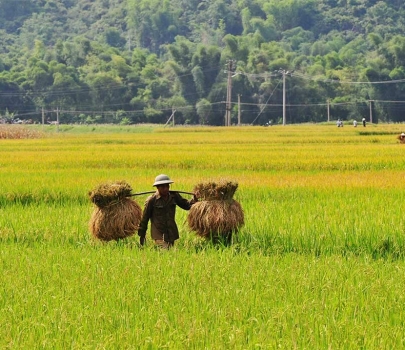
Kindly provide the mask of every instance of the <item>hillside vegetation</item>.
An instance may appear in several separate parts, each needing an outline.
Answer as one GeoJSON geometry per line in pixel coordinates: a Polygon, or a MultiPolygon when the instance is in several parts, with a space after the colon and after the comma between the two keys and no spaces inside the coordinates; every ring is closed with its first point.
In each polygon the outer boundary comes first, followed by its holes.
{"type": "Polygon", "coordinates": [[[242,123],[263,124],[268,121],[280,122],[283,112],[283,85],[285,90],[288,123],[327,121],[327,117],[346,120],[372,116],[372,121],[403,121],[405,106],[405,4],[399,0],[382,1],[372,0],[214,0],[210,1],[180,0],[0,0],[0,115],[40,121],[43,114],[46,119],[55,120],[58,111],[60,122],[107,123],[165,123],[175,110],[175,123],[223,125],[227,92],[227,71],[232,70],[232,122],[236,123],[240,105],[242,123]]]}

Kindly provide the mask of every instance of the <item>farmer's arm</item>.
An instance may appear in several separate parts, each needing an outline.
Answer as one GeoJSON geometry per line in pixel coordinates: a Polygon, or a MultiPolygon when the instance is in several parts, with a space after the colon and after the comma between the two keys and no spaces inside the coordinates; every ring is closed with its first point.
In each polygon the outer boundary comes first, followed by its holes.
{"type": "Polygon", "coordinates": [[[197,198],[194,194],[194,197],[190,200],[188,200],[184,198],[178,193],[176,191],[176,204],[181,208],[185,210],[190,210],[191,206],[199,200],[197,198]]]}
{"type": "Polygon", "coordinates": [[[153,208],[153,201],[151,200],[152,196],[146,200],[143,211],[138,231],[138,234],[141,238],[141,245],[145,238],[148,225],[148,223],[151,217],[153,208]]]}

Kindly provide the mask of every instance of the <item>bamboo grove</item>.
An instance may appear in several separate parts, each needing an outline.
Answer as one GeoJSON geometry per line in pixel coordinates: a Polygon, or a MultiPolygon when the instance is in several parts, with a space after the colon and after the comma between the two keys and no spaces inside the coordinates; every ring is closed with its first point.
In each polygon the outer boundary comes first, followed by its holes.
{"type": "Polygon", "coordinates": [[[6,123],[16,118],[37,122],[44,120],[51,122],[58,118],[61,123],[165,123],[174,113],[176,123],[223,125],[228,85],[226,70],[232,69],[231,124],[237,123],[240,112],[242,124],[280,123],[284,107],[289,123],[320,122],[329,119],[360,119],[372,113],[374,121],[404,121],[404,90],[405,66],[404,5],[401,1],[358,0],[349,2],[340,0],[217,0],[208,2],[177,0],[168,1],[146,0],[20,0],[16,2],[0,0],[0,118],[6,123]],[[289,72],[285,77],[279,72],[289,72]]]}

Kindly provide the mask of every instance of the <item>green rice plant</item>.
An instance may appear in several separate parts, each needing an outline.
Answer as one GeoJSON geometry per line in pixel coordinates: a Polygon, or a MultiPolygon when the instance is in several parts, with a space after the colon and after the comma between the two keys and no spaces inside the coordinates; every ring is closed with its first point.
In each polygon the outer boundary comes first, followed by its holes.
{"type": "Polygon", "coordinates": [[[257,254],[235,254],[232,248],[224,250],[210,249],[196,253],[176,248],[168,253],[148,249],[140,251],[124,245],[80,246],[61,246],[50,249],[45,245],[26,247],[14,244],[1,251],[2,292],[0,296],[1,320],[0,341],[1,347],[34,348],[133,348],[182,348],[294,348],[400,348],[404,346],[402,322],[405,316],[403,310],[403,271],[393,264],[353,257],[332,256],[315,258],[293,253],[269,256],[257,254]]]}

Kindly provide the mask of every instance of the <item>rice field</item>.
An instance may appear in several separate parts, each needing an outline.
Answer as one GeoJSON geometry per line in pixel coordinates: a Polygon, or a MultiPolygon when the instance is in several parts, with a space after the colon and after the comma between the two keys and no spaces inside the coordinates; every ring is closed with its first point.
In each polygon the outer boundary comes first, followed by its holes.
{"type": "MultiPolygon", "coordinates": [[[[345,349],[385,349],[404,348],[405,257],[404,218],[405,145],[400,144],[397,137],[404,129],[400,124],[339,128],[332,124],[261,127],[198,128],[186,127],[169,128],[146,126],[60,126],[58,134],[53,127],[30,126],[29,138],[0,139],[0,349],[345,349]],[[151,191],[155,176],[166,172],[175,182],[171,189],[190,192],[198,183],[223,179],[239,183],[234,197],[243,207],[245,224],[230,247],[212,245],[188,229],[186,212],[179,209],[176,215],[181,237],[171,251],[156,251],[148,235],[146,246],[141,249],[136,236],[117,242],[104,243],[93,238],[87,227],[94,208],[88,193],[99,184],[110,181],[127,181],[135,192],[151,191]]],[[[141,207],[147,196],[136,196],[141,207]]]]}

